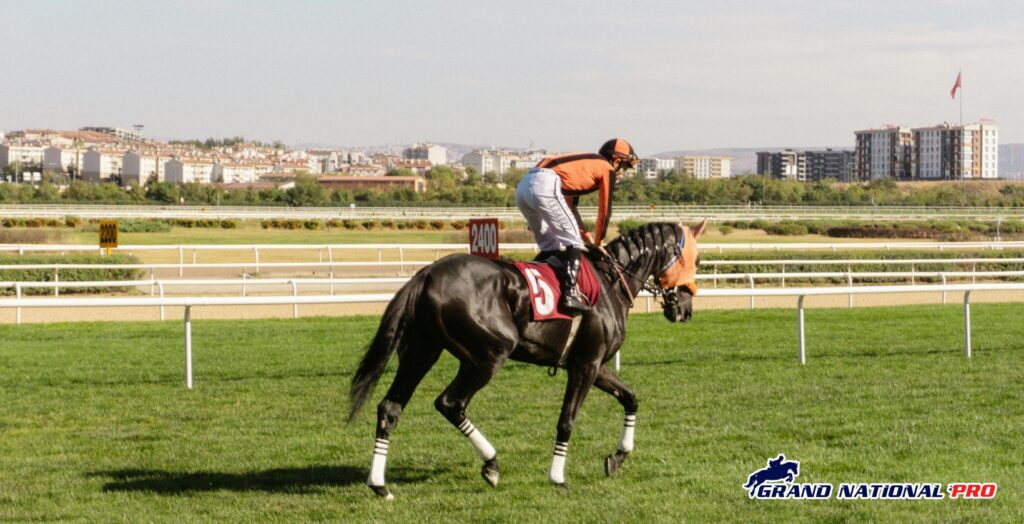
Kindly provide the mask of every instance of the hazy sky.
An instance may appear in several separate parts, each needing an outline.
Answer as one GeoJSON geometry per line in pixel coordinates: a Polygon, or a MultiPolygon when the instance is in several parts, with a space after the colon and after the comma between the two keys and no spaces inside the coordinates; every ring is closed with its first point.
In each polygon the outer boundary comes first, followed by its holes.
{"type": "Polygon", "coordinates": [[[1001,128],[1001,143],[1024,142],[1024,1],[667,1],[663,2],[441,1],[114,1],[0,0],[3,77],[0,81],[0,130],[144,124],[147,136],[185,138],[244,135],[249,138],[357,146],[422,140],[570,150],[595,150],[607,137],[622,136],[632,141],[642,156],[670,150],[720,147],[851,146],[854,130],[890,123],[918,126],[959,120],[959,104],[948,95],[959,68],[963,67],[964,120],[992,117],[1001,128]]]}

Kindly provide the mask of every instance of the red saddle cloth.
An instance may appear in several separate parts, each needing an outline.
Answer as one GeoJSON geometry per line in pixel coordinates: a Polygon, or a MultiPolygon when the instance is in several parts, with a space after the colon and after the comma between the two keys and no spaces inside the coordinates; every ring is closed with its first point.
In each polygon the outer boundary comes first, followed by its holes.
{"type": "MultiPolygon", "coordinates": [[[[560,283],[554,268],[547,263],[539,262],[518,262],[512,262],[528,282],[533,320],[571,319],[572,316],[562,311],[559,305],[561,293],[560,283]]],[[[589,261],[584,256],[581,260],[581,269],[578,281],[578,288],[592,306],[600,298],[600,283],[589,261]]]]}

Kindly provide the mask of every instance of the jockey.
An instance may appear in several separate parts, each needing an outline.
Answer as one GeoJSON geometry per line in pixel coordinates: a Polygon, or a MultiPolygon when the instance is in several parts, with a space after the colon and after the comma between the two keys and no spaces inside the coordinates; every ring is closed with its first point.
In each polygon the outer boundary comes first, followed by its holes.
{"type": "Polygon", "coordinates": [[[598,153],[574,153],[545,158],[523,178],[517,187],[516,202],[524,216],[542,252],[557,252],[564,249],[566,253],[566,265],[560,274],[562,287],[561,306],[574,313],[581,313],[590,309],[577,287],[581,264],[580,255],[585,241],[603,249],[603,241],[610,217],[616,177],[623,171],[636,166],[638,159],[632,146],[620,137],[603,143],[598,153]],[[579,196],[598,190],[598,214],[593,237],[584,228],[577,208],[579,196]]]}

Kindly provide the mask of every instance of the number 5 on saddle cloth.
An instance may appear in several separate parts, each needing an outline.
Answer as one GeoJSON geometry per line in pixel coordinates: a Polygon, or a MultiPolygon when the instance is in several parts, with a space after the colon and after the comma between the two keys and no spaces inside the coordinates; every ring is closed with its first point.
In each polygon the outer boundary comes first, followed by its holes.
{"type": "MultiPolygon", "coordinates": [[[[542,262],[524,262],[516,261],[512,263],[525,278],[528,284],[533,321],[561,319],[573,319],[572,315],[562,311],[559,306],[561,294],[559,279],[554,268],[550,263],[542,262]]],[[[589,260],[582,256],[580,276],[577,284],[580,291],[587,299],[589,304],[594,305],[600,297],[600,284],[589,260]]],[[[557,258],[552,257],[547,260],[562,263],[557,258]]]]}

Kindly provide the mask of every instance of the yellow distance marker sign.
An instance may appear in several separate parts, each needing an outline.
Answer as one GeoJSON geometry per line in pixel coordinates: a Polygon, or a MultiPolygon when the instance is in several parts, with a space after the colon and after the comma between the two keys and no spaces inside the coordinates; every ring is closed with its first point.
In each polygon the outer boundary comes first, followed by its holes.
{"type": "Polygon", "coordinates": [[[99,247],[109,249],[118,247],[118,221],[100,221],[99,228],[99,247]]]}

